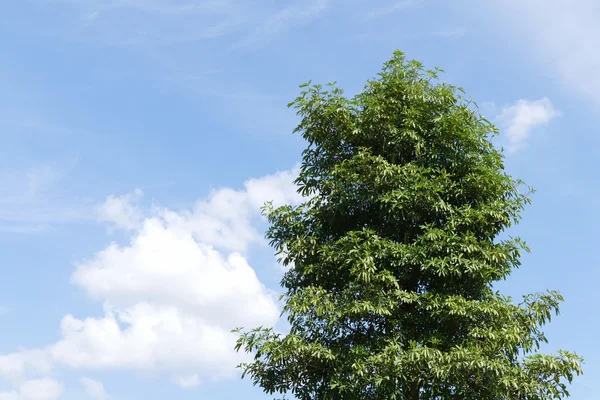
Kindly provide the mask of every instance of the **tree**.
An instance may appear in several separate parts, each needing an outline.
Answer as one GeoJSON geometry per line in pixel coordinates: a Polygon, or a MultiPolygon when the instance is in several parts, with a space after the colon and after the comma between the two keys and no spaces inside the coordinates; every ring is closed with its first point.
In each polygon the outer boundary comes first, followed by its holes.
{"type": "Polygon", "coordinates": [[[475,103],[463,97],[464,90],[438,81],[439,68],[429,72],[418,61],[407,61],[402,52],[395,52],[376,79],[369,81],[362,92],[348,100],[334,83],[325,86],[305,84],[300,96],[291,104],[302,118],[297,130],[308,143],[296,183],[307,200],[297,207],[263,208],[270,224],[267,236],[283,264],[289,267],[281,282],[290,331],[286,335],[265,327],[239,333],[236,349],[254,353],[254,360],[240,366],[266,393],[287,393],[300,400],[318,400],[551,399],[568,397],[567,384],[581,372],[581,358],[573,353],[539,354],[539,345],[547,341],[541,328],[557,312],[562,296],[554,291],[526,296],[520,304],[494,290],[493,283],[506,278],[520,263],[520,253],[529,250],[520,238],[499,238],[504,230],[519,221],[519,213],[530,200],[521,183],[504,172],[503,154],[489,142],[498,130],[478,113],[475,103]]]}

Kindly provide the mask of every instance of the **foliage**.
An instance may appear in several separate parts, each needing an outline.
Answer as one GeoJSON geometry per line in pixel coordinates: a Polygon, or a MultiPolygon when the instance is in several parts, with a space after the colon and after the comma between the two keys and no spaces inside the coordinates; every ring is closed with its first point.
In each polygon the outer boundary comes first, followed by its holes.
{"type": "Polygon", "coordinates": [[[262,328],[240,333],[236,349],[256,354],[253,362],[240,366],[268,393],[286,393],[300,400],[432,399],[548,399],[568,397],[567,385],[581,370],[579,356],[563,351],[548,356],[537,351],[546,340],[541,328],[557,310],[562,297],[555,291],[527,296],[519,305],[494,290],[493,285],[520,265],[520,253],[529,249],[519,238],[498,238],[503,231],[519,221],[519,213],[529,201],[521,182],[504,173],[503,155],[489,142],[498,129],[478,114],[476,104],[464,98],[462,89],[438,81],[439,69],[427,72],[418,61],[408,61],[397,51],[376,79],[369,81],[363,91],[349,100],[337,86],[304,84],[301,96],[291,103],[303,120],[296,129],[308,143],[296,183],[307,200],[301,206],[264,207],[271,226],[267,235],[283,264],[290,267],[283,279],[285,308],[291,328],[286,335],[262,328]]]}

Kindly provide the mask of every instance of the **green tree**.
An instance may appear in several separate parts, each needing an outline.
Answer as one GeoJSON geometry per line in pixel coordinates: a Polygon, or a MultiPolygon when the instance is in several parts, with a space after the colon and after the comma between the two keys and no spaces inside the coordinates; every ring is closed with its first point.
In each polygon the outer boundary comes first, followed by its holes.
{"type": "Polygon", "coordinates": [[[540,328],[556,313],[562,298],[556,291],[526,296],[519,305],[492,287],[520,265],[520,252],[529,250],[519,238],[498,238],[505,229],[518,222],[521,209],[530,202],[521,182],[504,173],[503,156],[489,141],[498,129],[478,114],[476,105],[463,97],[464,90],[438,81],[438,71],[426,71],[420,62],[406,60],[402,52],[395,52],[376,79],[369,81],[361,93],[348,99],[334,83],[326,86],[304,84],[300,97],[291,103],[303,120],[296,129],[308,143],[296,184],[307,199],[301,206],[264,207],[270,224],[267,235],[284,265],[290,266],[283,279],[285,312],[291,326],[288,335],[270,329],[236,330],[240,334],[236,349],[254,353],[254,361],[240,366],[266,393],[286,393],[300,400],[432,399],[558,399],[568,397],[567,385],[581,370],[581,358],[564,350],[552,355],[538,353],[540,344],[547,341],[540,328]]]}

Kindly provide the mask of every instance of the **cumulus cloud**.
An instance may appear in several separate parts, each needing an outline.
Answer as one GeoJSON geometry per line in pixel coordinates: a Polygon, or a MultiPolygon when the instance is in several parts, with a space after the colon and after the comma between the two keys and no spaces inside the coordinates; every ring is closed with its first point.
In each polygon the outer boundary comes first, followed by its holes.
{"type": "Polygon", "coordinates": [[[536,128],[547,125],[552,119],[559,115],[559,113],[552,104],[548,98],[545,97],[538,100],[531,101],[522,99],[517,101],[515,104],[505,107],[501,112],[497,118],[505,129],[504,132],[507,143],[507,150],[510,152],[515,152],[525,147],[531,134],[536,128]]]}
{"type": "MultiPolygon", "coordinates": [[[[238,363],[247,359],[247,355],[233,352],[236,337],[230,331],[239,326],[251,327],[276,324],[280,311],[272,292],[262,284],[244,254],[249,245],[263,241],[255,226],[260,220],[260,206],[268,200],[277,205],[300,202],[301,198],[292,182],[299,172],[297,168],[245,182],[242,189],[223,188],[214,192],[206,199],[198,201],[191,210],[141,209],[137,201],[141,195],[139,191],[123,196],[110,196],[100,209],[99,218],[115,227],[130,231],[130,240],[124,245],[114,243],[90,257],[77,263],[70,281],[104,306],[104,315],[83,317],[65,315],[60,324],[60,339],[44,349],[18,352],[0,357],[0,376],[21,377],[35,369],[40,373],[49,371],[53,363],[80,369],[127,369],[170,374],[175,384],[185,388],[196,387],[204,377],[211,379],[230,376],[238,363]]],[[[82,384],[101,398],[104,392],[99,383],[84,377],[82,384]]]]}
{"type": "Polygon", "coordinates": [[[231,351],[233,344],[230,330],[239,325],[273,324],[278,316],[278,309],[272,296],[260,282],[253,270],[242,256],[235,254],[225,258],[207,245],[198,244],[191,236],[173,232],[151,220],[129,247],[122,249],[112,247],[99,254],[91,263],[80,267],[74,275],[74,281],[92,294],[106,301],[106,315],[101,318],[86,318],[82,320],[66,315],[61,324],[63,339],[52,348],[53,359],[76,368],[120,368],[197,371],[217,375],[227,374],[240,359],[231,351]]]}
{"type": "Polygon", "coordinates": [[[87,377],[83,377],[80,381],[89,397],[96,400],[105,400],[109,398],[109,396],[105,390],[103,384],[96,380],[87,377]]]}
{"type": "Polygon", "coordinates": [[[50,378],[43,378],[41,379],[25,381],[17,390],[9,392],[4,392],[0,393],[0,400],[54,400],[59,398],[63,392],[63,385],[60,383],[50,378]]]}
{"type": "MultiPolygon", "coordinates": [[[[255,218],[260,214],[260,207],[267,201],[273,201],[273,205],[296,204],[301,200],[301,196],[297,193],[293,180],[298,174],[298,166],[290,170],[282,171],[257,179],[250,179],[245,182],[243,190],[236,190],[229,188],[224,188],[214,191],[208,198],[198,201],[191,210],[154,210],[154,220],[160,220],[169,226],[170,231],[189,233],[196,241],[210,245],[222,250],[240,252],[244,252],[248,246],[262,241],[262,234],[255,229],[255,218]]],[[[118,224],[117,221],[138,221],[133,226],[140,226],[142,220],[141,216],[149,213],[132,204],[131,199],[139,197],[134,193],[119,197],[110,196],[107,202],[115,212],[111,213],[104,212],[104,216],[113,215],[112,218],[103,218],[116,226],[127,229],[128,224],[118,224]]]]}
{"type": "Polygon", "coordinates": [[[248,198],[249,205],[253,210],[257,210],[267,201],[273,201],[274,206],[280,206],[286,204],[298,204],[302,199],[301,195],[297,192],[297,187],[293,182],[299,172],[299,165],[290,170],[282,171],[257,179],[250,179],[245,182],[246,194],[248,198]]]}
{"type": "MultiPolygon", "coordinates": [[[[73,282],[85,289],[89,294],[121,309],[136,304],[169,306],[192,313],[200,314],[206,322],[222,321],[224,311],[232,321],[248,322],[263,319],[265,311],[269,316],[277,310],[271,308],[268,293],[262,286],[244,257],[236,253],[225,257],[208,245],[196,242],[190,233],[170,230],[167,225],[156,219],[149,219],[129,246],[122,248],[112,245],[88,262],[79,265],[73,276],[73,282]]],[[[135,312],[127,316],[118,314],[114,316],[119,319],[135,318],[135,312]]]]}

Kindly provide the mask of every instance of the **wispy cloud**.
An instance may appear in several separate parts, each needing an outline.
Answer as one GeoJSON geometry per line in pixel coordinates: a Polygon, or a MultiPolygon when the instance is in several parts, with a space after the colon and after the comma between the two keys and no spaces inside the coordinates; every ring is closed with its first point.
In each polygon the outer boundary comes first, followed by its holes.
{"type": "Polygon", "coordinates": [[[102,383],[96,380],[87,377],[83,377],[80,381],[83,386],[85,391],[89,397],[95,400],[106,400],[110,397],[106,391],[102,383]]]}
{"type": "Polygon", "coordinates": [[[514,104],[503,108],[497,119],[504,128],[504,133],[506,140],[507,152],[513,153],[526,147],[528,139],[535,129],[546,125],[554,118],[560,115],[548,98],[545,97],[538,100],[533,101],[521,99],[514,104]]]}
{"type": "Polygon", "coordinates": [[[108,197],[104,203],[97,208],[97,216],[100,221],[109,223],[110,229],[115,228],[126,230],[132,230],[138,228],[144,216],[139,207],[138,201],[143,196],[143,192],[137,188],[134,192],[120,196],[116,196],[112,195],[108,197]]]}
{"type": "Polygon", "coordinates": [[[454,29],[445,31],[439,31],[431,32],[430,36],[442,38],[453,39],[457,39],[463,37],[467,32],[466,28],[458,28],[454,29]]]}
{"type": "Polygon", "coordinates": [[[244,101],[243,107],[235,112],[242,112],[257,101],[270,102],[255,97],[265,94],[254,87],[243,88],[249,82],[232,82],[222,67],[230,65],[232,58],[241,51],[251,52],[281,40],[296,29],[322,17],[334,6],[334,0],[293,0],[285,2],[256,2],[249,0],[85,0],[30,0],[42,11],[59,15],[55,20],[45,20],[37,28],[35,33],[56,40],[80,42],[88,46],[128,47],[132,51],[128,53],[144,59],[148,66],[144,71],[153,79],[175,89],[210,97],[240,97],[242,92],[252,92],[253,101],[244,101]]]}
{"type": "Polygon", "coordinates": [[[64,38],[81,41],[94,41],[116,46],[156,46],[188,42],[196,42],[234,35],[230,43],[235,46],[263,45],[291,29],[318,17],[329,5],[329,0],[296,1],[283,7],[266,6],[249,0],[188,0],[174,2],[170,0],[124,0],[102,1],[55,0],[45,1],[37,0],[38,5],[48,7],[52,4],[66,8],[71,16],[64,24],[54,26],[54,31],[64,38]]]}
{"type": "Polygon", "coordinates": [[[320,16],[326,11],[330,4],[330,0],[310,0],[312,1],[299,2],[288,6],[267,17],[266,19],[259,21],[255,30],[247,36],[238,42],[236,46],[254,46],[259,45],[294,27],[308,22],[320,16]]]}
{"type": "Polygon", "coordinates": [[[477,2],[478,7],[485,7],[481,12],[503,21],[504,32],[526,47],[529,54],[541,61],[542,67],[550,66],[562,82],[565,87],[600,103],[600,50],[596,38],[600,37],[600,9],[596,0],[561,1],[551,0],[495,0],[486,2],[477,2]]]}
{"type": "Polygon", "coordinates": [[[198,375],[196,374],[192,374],[194,375],[184,376],[178,376],[173,378],[173,382],[177,385],[185,389],[189,389],[197,387],[200,385],[200,380],[198,375]]]}
{"type": "Polygon", "coordinates": [[[229,2],[192,2],[173,4],[173,2],[161,1],[148,2],[124,1],[113,3],[95,2],[69,2],[71,8],[77,11],[67,30],[62,32],[63,36],[69,37],[73,40],[97,42],[108,45],[119,46],[158,46],[189,42],[189,43],[212,39],[242,31],[245,25],[254,18],[253,11],[243,6],[234,5],[229,2]]]}
{"type": "Polygon", "coordinates": [[[15,234],[35,234],[49,232],[52,228],[52,226],[48,224],[22,223],[4,222],[0,224],[0,232],[10,233],[15,234]]]}
{"type": "Polygon", "coordinates": [[[77,221],[90,220],[94,218],[90,213],[92,207],[91,203],[70,198],[62,193],[60,189],[60,181],[77,165],[77,159],[63,165],[42,164],[23,170],[0,170],[0,232],[25,233],[40,233],[50,230],[53,225],[77,221]]]}
{"type": "Polygon", "coordinates": [[[224,12],[236,6],[235,2],[225,0],[209,1],[186,0],[175,2],[171,0],[115,0],[109,1],[95,0],[91,0],[83,2],[79,0],[58,0],[56,1],[78,5],[92,7],[97,13],[105,11],[120,9],[135,9],[150,14],[174,15],[191,14],[198,14],[224,12]]]}
{"type": "Polygon", "coordinates": [[[368,20],[371,20],[384,17],[397,12],[414,6],[420,2],[419,0],[401,0],[399,1],[395,1],[382,7],[376,8],[366,13],[364,17],[368,20]]]}

